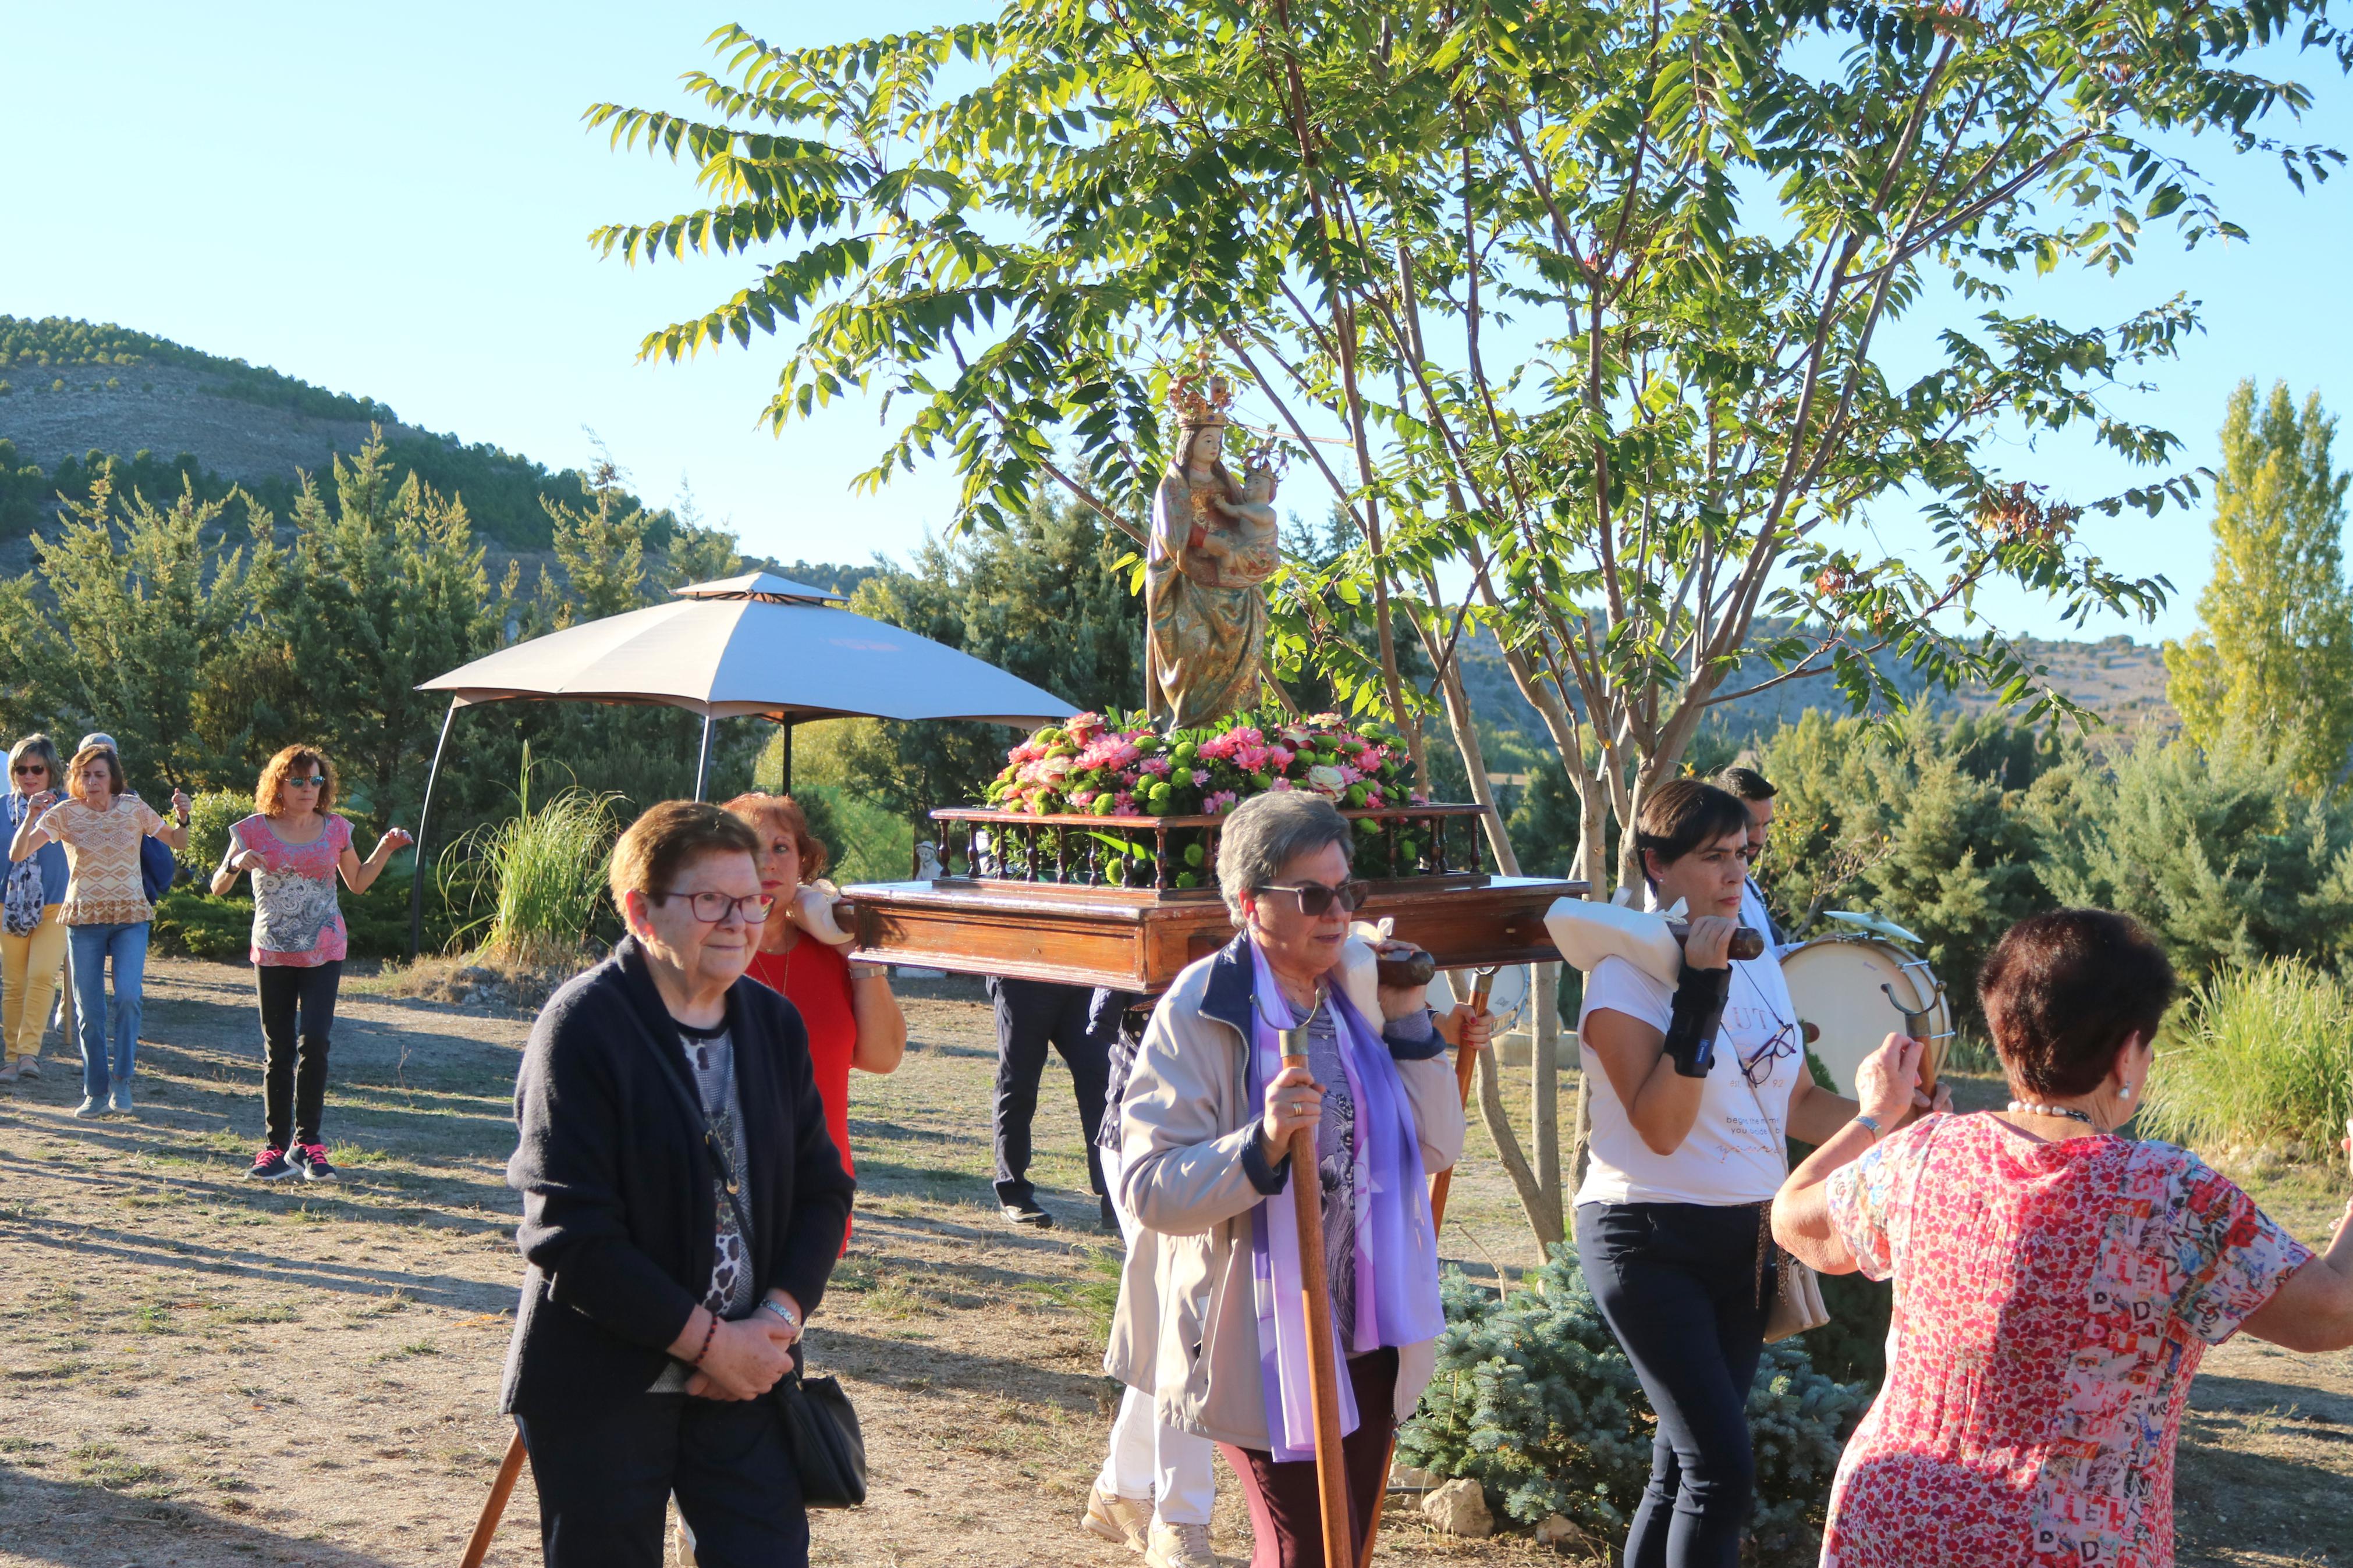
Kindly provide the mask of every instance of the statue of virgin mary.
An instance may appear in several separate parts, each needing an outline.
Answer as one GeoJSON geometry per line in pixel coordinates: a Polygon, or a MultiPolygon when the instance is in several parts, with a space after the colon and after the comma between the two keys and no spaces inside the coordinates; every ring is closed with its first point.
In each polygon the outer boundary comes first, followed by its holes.
{"type": "Polygon", "coordinates": [[[1155,491],[1146,570],[1146,704],[1153,721],[1169,729],[1197,725],[1256,702],[1268,620],[1263,584],[1280,564],[1271,468],[1253,462],[1238,486],[1221,462],[1227,395],[1223,382],[1211,382],[1207,394],[1181,380],[1173,397],[1179,416],[1179,434],[1168,470],[1155,491]]]}

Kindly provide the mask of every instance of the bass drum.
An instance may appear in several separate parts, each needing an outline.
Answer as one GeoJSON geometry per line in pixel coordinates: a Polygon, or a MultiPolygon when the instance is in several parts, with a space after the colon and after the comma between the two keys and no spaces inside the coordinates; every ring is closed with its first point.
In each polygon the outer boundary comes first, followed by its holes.
{"type": "Polygon", "coordinates": [[[1810,941],[1782,954],[1780,966],[1799,1017],[1820,1030],[1809,1047],[1833,1077],[1841,1095],[1854,1097],[1858,1067],[1892,1033],[1904,1033],[1926,1042],[1929,1082],[1935,1082],[1954,1032],[1950,1006],[1942,985],[1926,962],[1891,942],[1874,937],[1837,935],[1810,941]]]}

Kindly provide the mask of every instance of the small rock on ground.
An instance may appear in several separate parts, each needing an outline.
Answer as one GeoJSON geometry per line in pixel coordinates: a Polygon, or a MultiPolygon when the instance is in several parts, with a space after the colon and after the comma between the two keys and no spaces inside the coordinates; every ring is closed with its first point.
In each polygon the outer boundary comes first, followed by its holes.
{"type": "Polygon", "coordinates": [[[1493,1533],[1494,1523],[1479,1482],[1468,1478],[1459,1478],[1436,1488],[1423,1498],[1420,1508],[1426,1520],[1440,1533],[1473,1538],[1484,1538],[1493,1533]]]}

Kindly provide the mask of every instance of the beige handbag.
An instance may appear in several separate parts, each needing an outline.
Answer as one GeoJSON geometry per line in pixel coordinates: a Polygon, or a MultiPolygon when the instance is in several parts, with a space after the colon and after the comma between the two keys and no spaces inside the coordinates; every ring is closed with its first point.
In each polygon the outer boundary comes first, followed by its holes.
{"type": "MultiPolygon", "coordinates": [[[[1777,1342],[1829,1324],[1831,1319],[1821,1294],[1817,1272],[1778,1246],[1771,1235],[1771,1205],[1769,1202],[1759,1210],[1759,1256],[1760,1289],[1764,1258],[1771,1256],[1775,1262],[1775,1296],[1767,1313],[1763,1337],[1766,1343],[1777,1342]]],[[[1773,1124],[1754,1082],[1742,1073],[1767,1128],[1773,1124]]],[[[1786,1183],[1788,1173],[1784,1133],[1784,1168],[1786,1183]]],[[[1735,1052],[1735,1070],[1740,1070],[1735,1052]]]]}
{"type": "MultiPolygon", "coordinates": [[[[1831,1319],[1821,1295],[1817,1272],[1785,1251],[1779,1251],[1778,1259],[1776,1297],[1768,1311],[1764,1331],[1765,1343],[1776,1342],[1828,1324],[1831,1319]]],[[[1769,1206],[1765,1212],[1769,1242],[1769,1206]]]]}

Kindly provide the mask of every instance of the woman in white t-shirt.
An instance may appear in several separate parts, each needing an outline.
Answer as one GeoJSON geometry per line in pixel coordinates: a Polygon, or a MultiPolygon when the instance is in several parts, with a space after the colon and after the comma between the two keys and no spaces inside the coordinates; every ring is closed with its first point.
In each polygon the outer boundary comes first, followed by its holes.
{"type": "Polygon", "coordinates": [[[1746,1415],[1775,1279],[1768,1208],[1787,1173],[1785,1136],[1817,1144],[1858,1118],[1859,1105],[1815,1085],[1807,1071],[1800,1026],[1776,959],[1727,960],[1746,885],[1747,811],[1733,795],[1694,779],[1677,779],[1650,794],[1637,817],[1637,845],[1658,907],[1685,906],[1690,923],[1681,984],[1670,988],[1621,958],[1606,958],[1588,977],[1578,1034],[1593,1119],[1589,1172],[1577,1195],[1575,1227],[1582,1268],[1602,1311],[1635,1368],[1659,1418],[1651,1474],[1623,1552],[1626,1568],[1735,1568],[1752,1495],[1755,1468],[1746,1415]]]}

